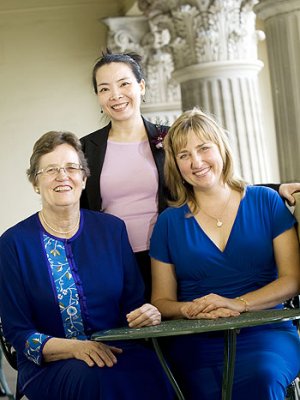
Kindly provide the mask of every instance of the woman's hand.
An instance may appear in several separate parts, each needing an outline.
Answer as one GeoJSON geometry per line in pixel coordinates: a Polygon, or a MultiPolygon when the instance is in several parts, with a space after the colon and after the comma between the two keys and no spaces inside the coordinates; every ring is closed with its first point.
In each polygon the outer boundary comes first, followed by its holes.
{"type": "Polygon", "coordinates": [[[293,193],[298,192],[300,192],[300,183],[288,183],[284,184],[281,184],[279,188],[279,193],[281,196],[282,197],[287,200],[290,205],[294,205],[295,204],[295,200],[293,196],[293,193]]]}
{"type": "MultiPolygon", "coordinates": [[[[191,316],[188,313],[184,316],[188,319],[215,319],[219,318],[236,317],[240,315],[240,313],[236,311],[228,309],[224,307],[220,307],[220,308],[214,310],[210,312],[200,312],[191,316]]],[[[183,309],[183,313],[184,315],[184,311],[183,309]]]]}
{"type": "Polygon", "coordinates": [[[157,325],[161,323],[161,315],[157,308],[151,304],[147,303],[142,306],[134,310],[127,314],[127,320],[129,327],[134,328],[139,328],[145,326],[152,326],[157,325]]]}
{"type": "Polygon", "coordinates": [[[111,367],[118,362],[115,354],[122,354],[122,349],[113,346],[109,346],[99,342],[88,340],[81,340],[52,337],[46,342],[43,348],[43,357],[45,362],[51,362],[63,359],[69,359],[73,358],[84,361],[88,366],[92,366],[96,365],[100,367],[106,366],[111,367]]]}
{"type": "Polygon", "coordinates": [[[182,313],[186,318],[191,319],[198,319],[202,318],[209,319],[223,317],[237,316],[244,311],[244,306],[242,302],[237,299],[232,299],[220,296],[212,293],[206,296],[193,300],[193,302],[188,303],[181,308],[182,313]]]}
{"type": "Polygon", "coordinates": [[[84,361],[87,365],[91,367],[95,365],[99,367],[105,367],[103,366],[111,367],[118,362],[115,354],[122,354],[122,349],[113,346],[109,346],[100,342],[91,341],[87,340],[74,340],[73,357],[75,358],[84,361]]]}

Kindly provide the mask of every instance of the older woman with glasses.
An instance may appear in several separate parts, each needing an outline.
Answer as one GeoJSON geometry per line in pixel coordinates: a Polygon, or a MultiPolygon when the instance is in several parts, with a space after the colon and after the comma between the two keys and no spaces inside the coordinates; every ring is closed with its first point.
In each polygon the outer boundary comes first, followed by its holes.
{"type": "Polygon", "coordinates": [[[80,143],[76,136],[67,132],[47,132],[35,143],[27,175],[35,190],[41,197],[41,210],[8,230],[0,237],[0,313],[6,338],[16,348],[18,361],[18,389],[30,399],[109,400],[171,399],[170,389],[163,372],[152,349],[144,342],[119,342],[114,346],[91,341],[90,336],[94,331],[119,327],[126,324],[133,328],[160,324],[161,315],[154,306],[144,303],[144,287],[127,235],[125,225],[118,217],[87,210],[80,210],[79,202],[89,171],[80,143]]]}

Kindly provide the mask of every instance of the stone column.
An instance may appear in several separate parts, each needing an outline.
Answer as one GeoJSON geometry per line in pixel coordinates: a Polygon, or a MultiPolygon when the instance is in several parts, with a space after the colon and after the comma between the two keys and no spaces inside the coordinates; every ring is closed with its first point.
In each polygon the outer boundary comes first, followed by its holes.
{"type": "Polygon", "coordinates": [[[300,181],[300,33],[300,0],[261,0],[255,8],[257,15],[264,20],[268,53],[274,107],[276,131],[278,147],[280,171],[282,181],[300,181]]]}
{"type": "Polygon", "coordinates": [[[149,120],[155,123],[171,124],[181,112],[181,101],[180,86],[174,79],[172,75],[174,68],[172,56],[168,47],[170,39],[169,32],[165,30],[158,29],[156,25],[151,24],[145,16],[137,16],[133,17],[125,17],[107,18],[102,21],[109,27],[107,45],[110,49],[116,52],[135,52],[143,57],[143,68],[145,73],[146,87],[145,103],[142,104],[142,114],[149,120]]]}
{"type": "Polygon", "coordinates": [[[257,40],[264,37],[263,33],[255,31],[255,15],[252,9],[257,0],[203,0],[199,1],[165,0],[138,0],[139,7],[152,23],[162,29],[167,29],[170,34],[170,45],[175,67],[173,76],[181,85],[182,109],[188,109],[197,106],[215,115],[222,124],[228,130],[235,154],[240,174],[248,181],[256,183],[268,180],[264,154],[265,150],[261,117],[261,108],[258,87],[258,73],[263,65],[257,58],[257,40]]]}

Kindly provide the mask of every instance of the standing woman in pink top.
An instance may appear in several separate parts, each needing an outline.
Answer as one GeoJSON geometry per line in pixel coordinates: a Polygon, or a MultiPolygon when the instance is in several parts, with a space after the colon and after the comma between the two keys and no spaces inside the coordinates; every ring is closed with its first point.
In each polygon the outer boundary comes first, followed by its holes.
{"type": "Polygon", "coordinates": [[[135,54],[113,54],[106,52],[96,63],[93,70],[93,84],[95,92],[98,96],[101,109],[110,119],[110,123],[103,128],[81,138],[83,150],[88,160],[91,175],[81,198],[81,207],[95,210],[100,210],[117,216],[124,220],[128,231],[129,239],[144,279],[146,289],[145,296],[150,301],[151,283],[150,260],[148,253],[150,237],[159,212],[166,208],[166,190],[164,185],[163,172],[164,155],[162,148],[162,140],[168,130],[167,126],[153,124],[142,117],[140,109],[141,102],[145,92],[145,82],[140,64],[141,57],[135,54]]]}
{"type": "MultiPolygon", "coordinates": [[[[167,207],[167,197],[168,192],[164,183],[163,171],[164,155],[162,143],[168,130],[167,126],[154,124],[144,119],[140,110],[141,102],[145,92],[145,81],[140,63],[142,58],[136,54],[116,54],[106,51],[97,61],[93,69],[93,88],[98,97],[101,110],[110,120],[107,126],[81,138],[82,147],[88,162],[91,174],[86,183],[86,188],[81,197],[81,207],[93,210],[100,210],[117,216],[124,220],[128,231],[129,239],[145,282],[145,297],[149,302],[151,293],[151,276],[150,259],[148,253],[150,236],[159,213],[167,207]]],[[[289,200],[293,201],[292,193],[300,190],[300,183],[282,185],[280,193],[289,200]]],[[[278,190],[279,185],[268,185],[278,190]]]]}

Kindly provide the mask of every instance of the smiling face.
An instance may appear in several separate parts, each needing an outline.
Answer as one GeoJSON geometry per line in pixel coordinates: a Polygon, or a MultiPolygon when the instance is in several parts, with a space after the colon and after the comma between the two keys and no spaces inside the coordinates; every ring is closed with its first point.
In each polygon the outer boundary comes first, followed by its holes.
{"type": "MultiPolygon", "coordinates": [[[[86,179],[82,170],[76,170],[70,173],[61,168],[58,174],[48,175],[45,173],[41,173],[37,175],[35,186],[38,190],[41,196],[43,209],[54,209],[57,207],[74,207],[78,209],[80,196],[85,184],[86,179]]],[[[42,156],[39,161],[39,170],[45,169],[50,166],[56,166],[63,167],[69,164],[81,164],[76,150],[71,145],[67,144],[62,144],[57,146],[54,150],[42,156]]]]}
{"type": "Polygon", "coordinates": [[[192,131],[190,130],[187,136],[187,144],[179,150],[176,155],[176,161],[181,174],[184,180],[191,184],[194,188],[194,190],[200,189],[201,190],[208,190],[217,186],[223,183],[223,161],[218,146],[213,142],[202,139],[192,131]]]}
{"type": "Polygon", "coordinates": [[[95,74],[97,85],[99,103],[105,113],[113,120],[119,121],[126,120],[133,118],[140,114],[141,97],[145,92],[145,83],[142,78],[140,84],[129,65],[121,62],[111,62],[100,67],[95,74]]]}

